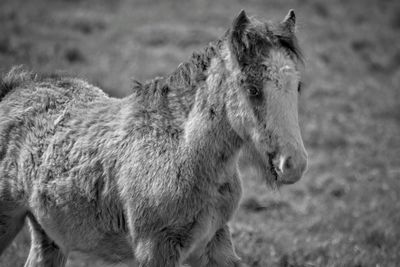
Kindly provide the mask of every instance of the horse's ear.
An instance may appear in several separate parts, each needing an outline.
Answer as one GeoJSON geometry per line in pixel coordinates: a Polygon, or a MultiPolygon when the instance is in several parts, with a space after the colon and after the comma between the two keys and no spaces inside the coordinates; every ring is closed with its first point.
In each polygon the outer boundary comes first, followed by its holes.
{"type": "Polygon", "coordinates": [[[293,9],[290,9],[288,13],[284,19],[281,23],[282,28],[292,34],[295,32],[296,21],[296,17],[293,9]]]}
{"type": "Polygon", "coordinates": [[[245,34],[246,29],[250,22],[249,18],[247,16],[246,12],[242,9],[238,16],[234,19],[232,26],[230,37],[230,45],[231,51],[235,58],[239,64],[240,66],[243,62],[244,57],[245,53],[245,49],[247,48],[247,40],[245,34]]]}

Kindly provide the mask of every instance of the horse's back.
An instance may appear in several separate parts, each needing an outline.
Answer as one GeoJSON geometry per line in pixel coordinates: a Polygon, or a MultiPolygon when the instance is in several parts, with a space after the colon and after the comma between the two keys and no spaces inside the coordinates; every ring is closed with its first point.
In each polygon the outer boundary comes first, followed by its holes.
{"type": "Polygon", "coordinates": [[[5,115],[4,110],[12,107],[14,112],[21,114],[21,110],[17,110],[18,108],[27,110],[28,108],[35,109],[39,112],[48,111],[56,112],[65,108],[64,104],[72,101],[77,104],[82,103],[86,103],[101,99],[107,98],[106,94],[100,89],[92,85],[81,79],[66,77],[54,74],[43,76],[37,75],[17,67],[13,69],[0,80],[0,116],[5,115]]]}

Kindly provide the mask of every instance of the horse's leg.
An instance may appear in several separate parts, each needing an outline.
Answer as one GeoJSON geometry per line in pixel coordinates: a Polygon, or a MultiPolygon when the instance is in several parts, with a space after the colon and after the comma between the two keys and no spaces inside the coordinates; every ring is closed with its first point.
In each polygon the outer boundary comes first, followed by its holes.
{"type": "Polygon", "coordinates": [[[31,246],[28,258],[25,264],[25,267],[61,267],[65,266],[66,260],[66,255],[64,255],[58,246],[50,239],[36,220],[33,216],[28,216],[31,235],[31,246]]]}
{"type": "Polygon", "coordinates": [[[159,239],[145,240],[138,241],[135,252],[135,257],[137,261],[139,267],[157,267],[161,266],[166,267],[180,267],[180,256],[179,245],[175,242],[166,238],[157,238],[159,239]]]}
{"type": "Polygon", "coordinates": [[[22,228],[24,224],[26,214],[25,209],[19,207],[14,202],[4,201],[0,200],[0,256],[13,240],[18,233],[22,228]]]}
{"type": "Polygon", "coordinates": [[[241,262],[240,258],[236,255],[231,239],[231,235],[229,229],[227,225],[218,230],[215,234],[213,238],[202,252],[198,253],[194,252],[187,260],[187,263],[192,267],[242,267],[247,266],[241,262]]]}

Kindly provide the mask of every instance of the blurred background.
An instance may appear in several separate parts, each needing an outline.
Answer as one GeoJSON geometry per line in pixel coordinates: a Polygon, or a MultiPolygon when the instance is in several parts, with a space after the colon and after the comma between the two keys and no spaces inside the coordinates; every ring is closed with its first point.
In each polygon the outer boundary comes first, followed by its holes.
{"type": "MultiPolygon", "coordinates": [[[[60,72],[78,76],[102,88],[112,96],[121,97],[129,95],[132,78],[144,80],[170,73],[194,51],[200,49],[221,36],[241,9],[245,9],[247,13],[268,20],[282,20],[290,8],[295,9],[298,20],[298,37],[306,58],[303,81],[305,85],[300,98],[300,117],[303,136],[310,160],[309,169],[304,178],[296,184],[282,188],[278,191],[266,188],[264,181],[250,175],[243,180],[245,190],[242,203],[231,225],[237,252],[249,266],[347,266],[352,267],[377,266],[400,266],[400,39],[400,1],[356,0],[352,1],[340,0],[323,1],[313,0],[190,0],[159,1],[141,0],[0,0],[0,73],[5,74],[13,65],[22,64],[38,73],[60,72]]],[[[0,266],[23,266],[29,250],[29,237],[26,228],[0,259],[0,266]]],[[[97,262],[86,260],[72,254],[68,261],[69,267],[97,266],[97,262]]]]}

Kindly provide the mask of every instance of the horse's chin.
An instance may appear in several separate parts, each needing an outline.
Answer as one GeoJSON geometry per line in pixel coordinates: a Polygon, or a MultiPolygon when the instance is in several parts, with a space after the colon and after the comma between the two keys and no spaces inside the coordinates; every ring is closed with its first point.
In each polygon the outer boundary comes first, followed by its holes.
{"type": "Polygon", "coordinates": [[[268,164],[265,165],[265,169],[266,169],[263,175],[264,180],[265,180],[267,185],[275,189],[275,188],[279,188],[281,185],[281,183],[279,181],[279,176],[272,164],[271,165],[269,161],[268,164]]]}
{"type": "Polygon", "coordinates": [[[241,177],[245,179],[249,177],[253,177],[257,180],[260,181],[264,181],[269,188],[275,189],[279,188],[282,184],[283,183],[279,182],[277,173],[272,169],[268,167],[264,166],[265,167],[260,168],[260,166],[256,166],[253,164],[249,164],[243,168],[239,168],[239,172],[241,177]]]}
{"type": "Polygon", "coordinates": [[[260,181],[265,181],[268,187],[274,188],[274,189],[278,188],[281,184],[278,179],[279,177],[272,163],[271,156],[265,159],[254,149],[248,148],[243,149],[240,154],[238,160],[238,169],[241,177],[253,177],[260,181]]]}

